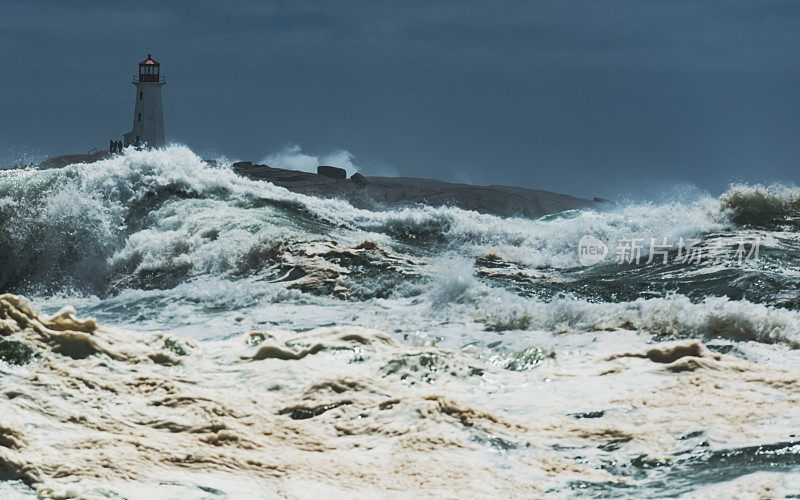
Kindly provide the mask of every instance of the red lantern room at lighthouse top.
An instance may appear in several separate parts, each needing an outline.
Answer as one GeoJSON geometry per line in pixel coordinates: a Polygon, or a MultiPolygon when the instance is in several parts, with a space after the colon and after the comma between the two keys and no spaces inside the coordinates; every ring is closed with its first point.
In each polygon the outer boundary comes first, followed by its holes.
{"type": "Polygon", "coordinates": [[[159,71],[160,73],[160,63],[151,58],[153,57],[149,53],[147,59],[139,63],[139,69],[138,82],[159,82],[160,78],[159,71]]]}

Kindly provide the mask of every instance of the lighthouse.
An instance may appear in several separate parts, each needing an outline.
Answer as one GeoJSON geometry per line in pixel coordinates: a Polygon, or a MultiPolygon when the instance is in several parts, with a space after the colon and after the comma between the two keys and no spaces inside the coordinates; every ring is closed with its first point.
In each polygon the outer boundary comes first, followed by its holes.
{"type": "Polygon", "coordinates": [[[161,147],[165,145],[161,88],[166,84],[165,79],[160,73],[160,64],[152,58],[150,53],[147,58],[138,64],[138,75],[134,77],[133,83],[136,89],[133,123],[133,131],[124,134],[124,145],[146,145],[150,147],[161,147]]]}

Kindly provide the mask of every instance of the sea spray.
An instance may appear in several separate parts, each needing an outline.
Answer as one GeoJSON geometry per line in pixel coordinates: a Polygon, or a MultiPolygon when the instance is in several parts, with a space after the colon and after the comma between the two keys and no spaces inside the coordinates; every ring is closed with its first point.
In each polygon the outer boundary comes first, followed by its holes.
{"type": "MultiPolygon", "coordinates": [[[[48,171],[0,171],[0,291],[28,292],[35,306],[11,295],[0,298],[0,334],[9,354],[0,364],[4,408],[0,412],[2,469],[38,488],[41,496],[141,493],[149,488],[183,497],[243,494],[241,484],[300,493],[402,490],[410,495],[483,490],[514,496],[598,494],[670,497],[705,487],[716,460],[742,459],[750,472],[775,471],[762,451],[779,450],[780,485],[795,471],[792,435],[797,426],[800,312],[800,239],[793,229],[794,187],[733,186],[718,199],[698,192],[672,200],[626,203],[604,210],[568,211],[538,219],[504,218],[447,207],[412,206],[384,211],[359,210],[344,201],[311,197],[235,175],[225,161],[209,164],[182,145],[158,150],[133,150],[97,163],[48,171]],[[681,261],[677,241],[694,241],[699,249],[735,251],[738,241],[759,241],[757,257],[681,261]],[[578,257],[578,242],[587,234],[609,246],[605,260],[584,267],[578,257]],[[647,243],[669,239],[668,262],[647,259],[647,243]],[[641,262],[624,262],[618,251],[626,240],[643,245],[641,262]]],[[[737,487],[733,476],[715,479],[719,491],[737,487]]]]}
{"type": "Polygon", "coordinates": [[[573,249],[581,235],[592,233],[612,243],[621,237],[694,236],[726,227],[724,216],[713,208],[714,200],[658,206],[636,205],[601,213],[588,211],[543,220],[507,219],[450,208],[412,208],[382,212],[360,211],[343,202],[294,194],[270,184],[241,179],[226,168],[209,165],[185,147],[175,146],[150,152],[126,149],[125,154],[89,165],[74,165],[50,171],[12,171],[0,177],[0,227],[6,260],[3,289],[43,286],[52,291],[62,287],[82,288],[92,293],[104,292],[104,287],[170,287],[200,274],[223,275],[242,268],[242,262],[256,247],[269,245],[282,238],[334,238],[349,241],[365,236],[389,245],[403,245],[408,252],[455,251],[470,257],[492,252],[530,267],[568,268],[578,265],[573,249]],[[47,249],[34,243],[44,238],[48,241],[47,249]]]}

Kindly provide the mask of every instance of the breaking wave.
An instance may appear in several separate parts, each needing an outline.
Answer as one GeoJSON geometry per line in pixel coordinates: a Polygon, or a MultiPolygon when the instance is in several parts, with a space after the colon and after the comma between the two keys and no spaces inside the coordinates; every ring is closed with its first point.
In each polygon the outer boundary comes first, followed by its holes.
{"type": "MultiPolygon", "coordinates": [[[[759,478],[776,463],[787,476],[796,471],[796,398],[800,379],[800,287],[799,191],[795,187],[732,185],[719,199],[703,194],[661,203],[629,203],[603,210],[568,211],[536,219],[498,217],[449,207],[410,206],[384,211],[359,210],[340,200],[316,198],[236,176],[226,161],[206,162],[182,145],[157,151],[127,151],[104,161],[49,170],[0,170],[0,292],[31,295],[36,307],[17,295],[0,295],[0,405],[0,497],[18,487],[4,479],[21,480],[41,497],[135,496],[146,490],[178,497],[239,496],[258,488],[287,496],[377,494],[388,489],[412,496],[487,493],[508,496],[674,496],[704,488],[711,492],[740,492],[742,473],[708,479],[716,460],[739,460],[756,479],[757,491],[780,492],[785,478],[759,478]],[[757,260],[625,264],[610,258],[592,267],[580,266],[576,244],[587,233],[607,243],[612,257],[620,240],[698,240],[699,248],[731,250],[744,238],[762,242],[757,260]]],[[[297,149],[294,160],[314,163],[297,149]]]]}
{"type": "Polygon", "coordinates": [[[489,329],[497,331],[536,329],[568,333],[601,331],[622,329],[642,331],[669,338],[722,338],[735,341],[754,341],[768,343],[784,343],[794,347],[800,347],[800,313],[742,300],[735,301],[724,297],[709,297],[697,303],[682,295],[674,295],[662,298],[640,299],[631,302],[613,303],[593,303],[574,298],[562,297],[549,302],[532,302],[525,306],[512,306],[500,311],[487,312],[484,321],[489,329]]]}
{"type": "Polygon", "coordinates": [[[779,185],[772,185],[768,186],[756,185],[734,184],[720,198],[722,210],[728,212],[732,221],[741,224],[768,229],[782,226],[797,229],[800,216],[800,188],[779,185]]]}
{"type": "MultiPolygon", "coordinates": [[[[341,201],[320,199],[292,193],[267,183],[250,181],[236,176],[225,165],[211,166],[185,147],[175,146],[155,151],[127,150],[124,155],[89,165],[72,165],[62,169],[43,171],[7,171],[0,178],[0,290],[75,289],[98,294],[126,288],[167,288],[201,275],[231,275],[251,272],[262,264],[260,260],[278,240],[325,238],[351,243],[369,239],[418,255],[452,251],[471,257],[493,254],[528,267],[568,268],[578,266],[574,246],[583,234],[593,234],[613,244],[621,238],[679,238],[726,230],[741,217],[745,187],[736,186],[718,200],[706,197],[689,203],[627,205],[607,212],[572,211],[536,220],[497,217],[445,207],[417,207],[381,212],[361,211],[341,201]]],[[[794,207],[793,191],[786,189],[773,204],[762,202],[770,207],[794,207]]],[[[757,186],[750,196],[770,201],[757,186]]]]}

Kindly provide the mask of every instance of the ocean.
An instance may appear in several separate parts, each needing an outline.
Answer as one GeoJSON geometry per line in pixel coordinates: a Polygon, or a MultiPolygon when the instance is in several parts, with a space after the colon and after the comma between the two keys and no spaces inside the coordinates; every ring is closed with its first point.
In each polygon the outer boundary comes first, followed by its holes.
{"type": "Polygon", "coordinates": [[[414,207],[380,212],[355,209],[342,200],[314,198],[234,175],[227,160],[208,163],[185,146],[125,153],[107,160],[50,170],[0,170],[0,294],[0,403],[0,497],[218,498],[427,496],[580,497],[771,497],[800,493],[800,188],[735,184],[718,197],[691,190],[648,202],[620,202],[603,210],[567,211],[537,219],[505,218],[447,207],[414,207]]]}

